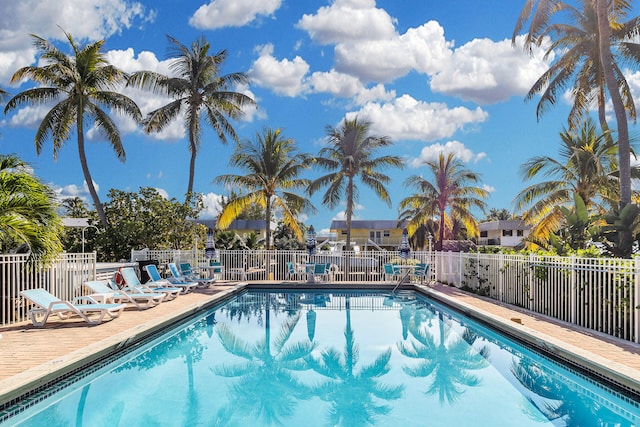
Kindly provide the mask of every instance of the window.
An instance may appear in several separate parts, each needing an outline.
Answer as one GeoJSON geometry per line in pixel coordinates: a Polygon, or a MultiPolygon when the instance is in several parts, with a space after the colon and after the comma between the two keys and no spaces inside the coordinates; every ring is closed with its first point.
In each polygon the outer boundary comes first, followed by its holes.
{"type": "Polygon", "coordinates": [[[488,237],[488,233],[485,229],[485,231],[481,231],[480,233],[480,237],[483,238],[484,238],[488,237]]]}
{"type": "Polygon", "coordinates": [[[341,230],[341,235],[346,235],[347,233],[346,228],[345,230],[341,230]]]}
{"type": "Polygon", "coordinates": [[[502,236],[513,236],[513,230],[503,230],[502,232],[502,236]]]}
{"type": "Polygon", "coordinates": [[[390,230],[384,230],[383,233],[384,237],[390,237],[390,230]]]}
{"type": "Polygon", "coordinates": [[[523,237],[524,233],[524,230],[517,230],[517,236],[522,237],[523,237]]]}

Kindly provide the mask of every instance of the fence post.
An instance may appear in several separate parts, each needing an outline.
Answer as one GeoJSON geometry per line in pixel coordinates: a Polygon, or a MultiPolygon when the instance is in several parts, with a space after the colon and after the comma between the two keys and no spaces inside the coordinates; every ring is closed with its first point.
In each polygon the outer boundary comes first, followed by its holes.
{"type": "Polygon", "coordinates": [[[533,297],[534,279],[535,278],[534,271],[534,255],[530,253],[529,258],[529,287],[528,294],[527,309],[532,310],[533,301],[533,297]]]}
{"type": "Polygon", "coordinates": [[[631,311],[634,319],[633,326],[633,334],[635,343],[640,343],[640,258],[635,258],[634,278],[635,276],[634,285],[634,303],[631,311]]]}
{"type": "Polygon", "coordinates": [[[570,320],[572,324],[576,324],[577,316],[577,292],[576,267],[576,256],[574,253],[571,257],[571,269],[570,292],[570,320]]]}

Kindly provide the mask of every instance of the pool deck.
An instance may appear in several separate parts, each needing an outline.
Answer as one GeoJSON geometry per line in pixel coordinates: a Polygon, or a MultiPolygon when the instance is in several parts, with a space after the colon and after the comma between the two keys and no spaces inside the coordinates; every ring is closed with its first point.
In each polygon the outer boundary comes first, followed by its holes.
{"type": "MultiPolygon", "coordinates": [[[[234,282],[197,290],[147,310],[139,310],[129,306],[120,317],[92,327],[78,319],[61,321],[54,317],[42,328],[35,328],[29,322],[0,328],[0,408],[32,390],[87,364],[98,358],[107,356],[123,346],[140,339],[151,332],[157,331],[223,299],[242,290],[246,284],[234,282]]],[[[640,393],[640,345],[593,331],[581,328],[537,314],[509,306],[444,285],[433,284],[428,286],[418,286],[423,292],[480,320],[488,322],[517,338],[530,342],[558,357],[574,362],[590,371],[607,378],[635,394],[636,400],[640,393]]],[[[314,289],[341,287],[339,282],[325,285],[315,285],[314,289]]],[[[380,287],[371,284],[368,289],[380,287]]]]}

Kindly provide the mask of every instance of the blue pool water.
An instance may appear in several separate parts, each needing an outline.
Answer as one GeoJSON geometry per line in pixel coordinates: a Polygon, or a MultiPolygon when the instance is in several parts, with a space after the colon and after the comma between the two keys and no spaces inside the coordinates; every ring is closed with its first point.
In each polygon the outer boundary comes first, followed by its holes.
{"type": "Polygon", "coordinates": [[[4,422],[8,425],[35,426],[479,426],[638,426],[639,403],[611,392],[588,379],[420,295],[402,292],[398,297],[383,293],[357,292],[304,293],[279,291],[275,292],[254,291],[242,294],[163,335],[80,376],[39,402],[4,422]]]}

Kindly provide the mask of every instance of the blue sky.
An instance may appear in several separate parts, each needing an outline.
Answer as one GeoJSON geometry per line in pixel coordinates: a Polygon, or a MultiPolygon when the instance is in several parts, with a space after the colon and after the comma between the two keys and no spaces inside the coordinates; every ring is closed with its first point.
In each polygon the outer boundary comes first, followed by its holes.
{"type": "MultiPolygon", "coordinates": [[[[0,3],[0,87],[14,94],[33,84],[9,85],[11,75],[19,68],[36,62],[30,33],[55,41],[65,53],[68,46],[61,28],[72,34],[80,44],[104,38],[108,61],[126,71],[153,70],[168,74],[167,34],[187,45],[201,35],[211,43],[213,52],[225,49],[229,52],[222,73],[241,71],[249,74],[251,85],[235,89],[254,97],[259,108],[246,111],[244,119],[233,123],[241,139],[252,139],[265,127],[282,128],[284,136],[295,139],[301,152],[315,154],[323,147],[326,126],[339,126],[342,119],[356,116],[372,121],[371,134],[390,137],[395,143],[385,154],[396,154],[407,160],[405,170],[388,172],[393,180],[389,186],[393,204],[390,209],[362,185],[355,219],[396,219],[398,202],[411,193],[402,183],[411,175],[431,176],[420,161],[436,158],[440,152],[453,152],[472,170],[482,175],[481,185],[491,192],[486,202],[492,208],[513,210],[512,199],[525,186],[518,169],[529,157],[558,154],[559,135],[566,123],[568,95],[538,121],[535,114],[537,99],[525,102],[524,95],[553,59],[535,51],[532,57],[511,46],[511,35],[524,0],[406,0],[303,0],[193,0],[180,2],[165,0],[31,0],[0,3]]],[[[140,187],[156,187],[165,195],[182,200],[187,187],[189,158],[186,135],[179,121],[161,134],[146,135],[129,120],[118,118],[127,158],[123,165],[97,133],[89,131],[87,145],[88,164],[103,203],[110,188],[137,192],[140,187]]],[[[51,140],[37,156],[32,138],[46,110],[28,107],[0,118],[0,152],[17,154],[33,166],[36,174],[63,197],[78,196],[88,200],[74,140],[67,141],[55,162],[51,140]]],[[[217,213],[219,196],[230,192],[212,181],[222,173],[240,173],[227,165],[235,143],[223,145],[211,131],[205,131],[196,165],[194,190],[204,194],[207,207],[202,218],[211,218],[217,213]]],[[[332,219],[343,219],[344,206],[331,210],[321,205],[320,193],[311,199],[318,211],[301,219],[319,230],[328,229],[332,219]]],[[[146,93],[128,89],[124,92],[137,102],[144,114],[167,101],[146,93]]],[[[626,75],[635,94],[640,88],[640,73],[633,70],[626,75]]],[[[320,171],[309,171],[308,178],[319,176],[320,171]]]]}

